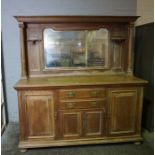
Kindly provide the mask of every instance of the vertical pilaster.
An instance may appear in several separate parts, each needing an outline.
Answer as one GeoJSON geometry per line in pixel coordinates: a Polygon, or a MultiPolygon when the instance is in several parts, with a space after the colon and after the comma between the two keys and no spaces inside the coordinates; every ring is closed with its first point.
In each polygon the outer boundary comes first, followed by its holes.
{"type": "Polygon", "coordinates": [[[25,32],[26,34],[25,25],[23,22],[19,22],[20,34],[20,46],[21,60],[21,78],[23,79],[27,79],[28,78],[28,74],[27,61],[26,45],[26,37],[25,32]]]}
{"type": "Polygon", "coordinates": [[[127,63],[127,74],[129,75],[133,75],[133,57],[134,43],[134,23],[129,23],[128,28],[128,54],[127,58],[128,56],[127,63]]]}

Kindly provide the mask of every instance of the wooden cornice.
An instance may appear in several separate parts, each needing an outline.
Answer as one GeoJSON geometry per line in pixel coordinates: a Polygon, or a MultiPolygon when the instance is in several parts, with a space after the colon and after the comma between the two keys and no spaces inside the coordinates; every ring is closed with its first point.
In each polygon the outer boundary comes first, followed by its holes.
{"type": "Polygon", "coordinates": [[[124,23],[128,23],[136,21],[136,19],[140,16],[14,16],[18,22],[31,23],[86,23],[84,22],[89,23],[104,23],[109,22],[124,23]]]}

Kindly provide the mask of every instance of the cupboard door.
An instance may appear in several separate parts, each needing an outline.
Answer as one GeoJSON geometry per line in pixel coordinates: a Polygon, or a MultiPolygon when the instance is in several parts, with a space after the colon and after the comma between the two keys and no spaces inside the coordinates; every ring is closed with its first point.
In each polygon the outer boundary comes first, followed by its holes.
{"type": "Polygon", "coordinates": [[[34,91],[36,92],[30,91],[32,92],[26,92],[25,95],[25,110],[27,129],[27,137],[28,139],[37,138],[54,138],[55,134],[54,119],[54,110],[53,95],[51,92],[39,91],[34,91]]]}
{"type": "Polygon", "coordinates": [[[84,112],[84,117],[83,124],[85,135],[86,136],[101,136],[103,133],[103,125],[105,128],[105,124],[103,124],[103,111],[101,110],[91,110],[93,111],[88,111],[84,112]]]}
{"type": "Polygon", "coordinates": [[[137,93],[137,89],[131,88],[133,89],[128,88],[130,89],[114,89],[110,91],[110,97],[109,95],[110,101],[109,100],[110,108],[110,118],[109,131],[111,135],[129,134],[135,133],[136,127],[136,118],[138,99],[137,93]]]}
{"type": "Polygon", "coordinates": [[[60,112],[61,128],[61,133],[63,138],[77,138],[81,136],[81,130],[82,128],[81,123],[82,125],[81,120],[82,122],[81,117],[81,112],[77,111],[62,111],[60,112]]]}

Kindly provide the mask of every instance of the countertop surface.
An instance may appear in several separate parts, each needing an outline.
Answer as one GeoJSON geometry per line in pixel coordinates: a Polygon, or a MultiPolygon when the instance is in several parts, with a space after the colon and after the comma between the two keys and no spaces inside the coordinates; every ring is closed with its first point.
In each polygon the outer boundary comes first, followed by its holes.
{"type": "Polygon", "coordinates": [[[147,81],[133,76],[121,75],[104,75],[104,76],[99,75],[97,76],[60,76],[48,77],[44,77],[40,78],[40,77],[26,79],[22,79],[17,82],[14,87],[16,88],[14,89],[22,88],[39,87],[49,87],[53,86],[57,87],[64,86],[76,86],[93,85],[112,85],[117,84],[115,85],[122,84],[146,84],[147,82],[147,81]]]}

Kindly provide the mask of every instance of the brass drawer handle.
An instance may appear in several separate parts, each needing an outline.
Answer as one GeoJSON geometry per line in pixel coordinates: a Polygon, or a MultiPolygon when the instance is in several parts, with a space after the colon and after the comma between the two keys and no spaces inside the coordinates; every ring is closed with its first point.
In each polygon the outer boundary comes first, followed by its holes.
{"type": "Polygon", "coordinates": [[[66,103],[66,107],[70,109],[74,108],[75,107],[75,103],[73,102],[69,102],[71,103],[66,103]]]}
{"type": "Polygon", "coordinates": [[[91,97],[97,97],[99,93],[98,91],[93,91],[90,93],[91,97]]]}
{"type": "Polygon", "coordinates": [[[75,92],[69,91],[71,92],[68,92],[66,93],[67,97],[72,98],[76,97],[75,96],[75,92]]]}
{"type": "Polygon", "coordinates": [[[90,103],[91,108],[92,107],[96,107],[97,106],[97,102],[95,101],[91,102],[90,103]]]}

